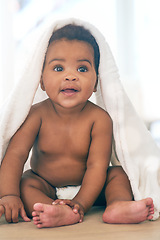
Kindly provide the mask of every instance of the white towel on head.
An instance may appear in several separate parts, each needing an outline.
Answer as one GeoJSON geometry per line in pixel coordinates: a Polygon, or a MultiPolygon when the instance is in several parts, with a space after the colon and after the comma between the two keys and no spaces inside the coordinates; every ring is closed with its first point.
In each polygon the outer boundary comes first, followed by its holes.
{"type": "MultiPolygon", "coordinates": [[[[95,38],[100,48],[100,55],[99,78],[100,86],[97,93],[97,104],[100,105],[102,104],[113,120],[113,130],[116,155],[122,166],[129,178],[134,196],[135,200],[139,200],[148,197],[153,197],[155,207],[154,220],[159,217],[160,205],[160,151],[143,123],[136,113],[124,90],[119,78],[118,70],[111,52],[110,49],[103,36],[92,24],[75,19],[68,19],[55,22],[51,22],[48,27],[43,29],[36,44],[32,47],[33,53],[28,60],[22,73],[21,74],[17,83],[6,103],[1,110],[0,115],[0,156],[2,160],[10,139],[24,121],[30,109],[35,97],[39,84],[41,75],[41,71],[49,39],[53,31],[67,24],[72,23],[83,26],[90,31],[95,38]]],[[[41,100],[41,93],[39,88],[37,95],[37,99],[41,100]]]]}

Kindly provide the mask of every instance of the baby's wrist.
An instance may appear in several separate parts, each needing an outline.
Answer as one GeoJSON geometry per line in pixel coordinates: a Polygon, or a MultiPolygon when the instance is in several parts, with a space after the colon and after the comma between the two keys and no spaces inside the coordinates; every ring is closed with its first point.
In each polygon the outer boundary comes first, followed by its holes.
{"type": "Polygon", "coordinates": [[[0,198],[1,199],[5,197],[16,197],[20,198],[20,196],[15,194],[5,194],[7,195],[2,195],[0,198]]]}

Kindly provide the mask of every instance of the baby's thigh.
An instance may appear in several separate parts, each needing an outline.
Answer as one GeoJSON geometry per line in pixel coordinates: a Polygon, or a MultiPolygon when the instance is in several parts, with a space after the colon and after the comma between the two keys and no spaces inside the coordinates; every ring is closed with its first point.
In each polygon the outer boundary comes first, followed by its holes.
{"type": "Polygon", "coordinates": [[[42,192],[47,196],[50,198],[55,199],[56,197],[56,191],[54,187],[52,186],[46,181],[38,175],[36,174],[31,170],[28,170],[23,173],[20,184],[21,194],[23,194],[25,192],[30,191],[31,188],[33,188],[42,192]]]}

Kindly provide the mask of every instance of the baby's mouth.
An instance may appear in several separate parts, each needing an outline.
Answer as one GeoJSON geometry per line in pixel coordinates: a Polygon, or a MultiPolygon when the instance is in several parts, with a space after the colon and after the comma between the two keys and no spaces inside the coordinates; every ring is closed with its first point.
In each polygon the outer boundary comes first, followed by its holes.
{"type": "Polygon", "coordinates": [[[67,96],[71,96],[75,95],[78,91],[77,89],[71,88],[65,88],[61,90],[62,93],[67,96]]]}

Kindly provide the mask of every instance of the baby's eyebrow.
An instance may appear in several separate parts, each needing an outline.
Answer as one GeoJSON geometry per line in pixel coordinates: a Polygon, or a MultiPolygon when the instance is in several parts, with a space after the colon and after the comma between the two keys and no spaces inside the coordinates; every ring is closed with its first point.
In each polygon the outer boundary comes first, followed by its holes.
{"type": "MultiPolygon", "coordinates": [[[[49,62],[49,64],[55,61],[60,61],[64,62],[66,60],[64,59],[58,58],[53,58],[55,59],[51,59],[49,62]]],[[[92,67],[92,64],[90,60],[86,59],[78,59],[77,62],[88,62],[92,67]]]]}
{"type": "Polygon", "coordinates": [[[76,61],[79,62],[88,62],[92,67],[92,64],[90,60],[86,59],[80,59],[76,61]]]}
{"type": "Polygon", "coordinates": [[[65,59],[55,58],[53,60],[52,58],[49,62],[49,64],[53,62],[54,61],[63,61],[64,63],[65,59]]]}

